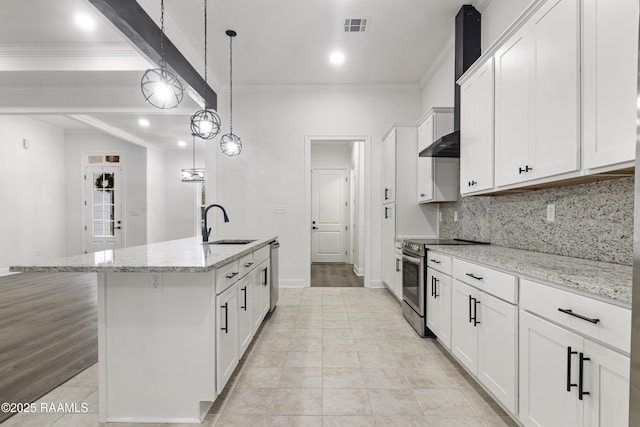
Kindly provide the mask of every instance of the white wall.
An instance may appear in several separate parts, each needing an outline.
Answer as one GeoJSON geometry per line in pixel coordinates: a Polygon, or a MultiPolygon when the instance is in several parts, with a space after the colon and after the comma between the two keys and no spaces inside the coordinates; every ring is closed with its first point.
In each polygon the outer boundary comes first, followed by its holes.
{"type": "Polygon", "coordinates": [[[147,148],[146,152],[147,158],[147,243],[154,243],[166,240],[165,217],[165,186],[166,173],[165,162],[165,152],[161,150],[153,148],[147,148]]]}
{"type": "Polygon", "coordinates": [[[491,0],[482,12],[482,20],[481,24],[482,38],[482,50],[483,52],[507,29],[533,0],[491,0]]]}
{"type": "Polygon", "coordinates": [[[83,222],[82,211],[83,197],[82,162],[83,152],[118,152],[123,156],[123,172],[122,176],[124,197],[123,202],[123,222],[124,234],[123,245],[130,246],[145,244],[147,240],[147,158],[146,149],[123,141],[99,131],[87,130],[66,131],[65,170],[66,192],[66,251],[67,255],[81,254],[83,234],[82,227],[83,222]]]}
{"type": "MultiPolygon", "coordinates": [[[[242,138],[244,147],[241,156],[230,158],[222,155],[215,143],[207,148],[207,170],[216,172],[216,198],[208,198],[208,203],[217,202],[226,207],[231,221],[223,226],[217,215],[217,230],[225,235],[278,235],[280,240],[280,276],[282,286],[309,286],[305,279],[308,272],[308,256],[310,249],[306,244],[308,229],[305,201],[305,136],[371,135],[372,147],[372,217],[371,254],[372,280],[380,280],[381,229],[380,204],[381,138],[392,122],[418,119],[420,95],[417,89],[381,89],[369,88],[337,90],[303,89],[250,91],[246,88],[234,94],[234,132],[242,138]],[[284,206],[285,214],[274,214],[275,206],[284,206]]],[[[220,96],[218,105],[227,105],[227,101],[220,96]]]]}
{"type": "Polygon", "coordinates": [[[0,213],[0,273],[10,265],[21,264],[25,265],[38,258],[60,257],[65,255],[65,182],[64,178],[65,144],[64,131],[54,127],[23,116],[0,116],[0,158],[2,162],[0,169],[0,199],[2,207],[0,213]],[[28,140],[29,148],[23,149],[23,137],[28,140]]]}
{"type": "MultiPolygon", "coordinates": [[[[165,154],[165,171],[166,175],[165,186],[165,218],[166,222],[165,231],[166,240],[170,240],[194,236],[196,228],[196,212],[201,184],[181,182],[181,169],[192,167],[192,150],[186,148],[182,150],[168,150],[165,154]]],[[[204,151],[196,151],[196,167],[204,167],[204,151]]]]}
{"type": "Polygon", "coordinates": [[[316,142],[312,141],[311,146],[311,168],[338,168],[351,169],[351,150],[347,142],[337,144],[332,141],[331,143],[323,142],[316,142]]]}
{"type": "Polygon", "coordinates": [[[452,47],[444,58],[442,63],[423,89],[421,95],[421,112],[424,113],[434,107],[454,107],[454,52],[452,47]]]}

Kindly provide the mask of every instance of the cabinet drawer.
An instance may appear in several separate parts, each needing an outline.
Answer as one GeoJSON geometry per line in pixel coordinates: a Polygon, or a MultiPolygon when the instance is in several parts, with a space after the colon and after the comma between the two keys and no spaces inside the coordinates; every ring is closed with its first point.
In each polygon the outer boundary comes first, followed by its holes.
{"type": "Polygon", "coordinates": [[[254,259],[254,252],[243,257],[238,260],[239,273],[238,277],[240,278],[245,276],[248,273],[254,269],[256,265],[254,259]]]}
{"type": "Polygon", "coordinates": [[[452,257],[435,252],[429,250],[427,253],[427,266],[434,269],[451,276],[452,264],[452,257]]]}
{"type": "Polygon", "coordinates": [[[490,268],[453,258],[453,275],[455,279],[480,289],[485,292],[517,305],[517,277],[512,275],[495,270],[490,268]]]}
{"type": "Polygon", "coordinates": [[[216,294],[219,294],[238,281],[240,277],[240,274],[238,261],[235,261],[216,269],[216,294]]]}
{"type": "Polygon", "coordinates": [[[258,250],[253,253],[253,261],[255,266],[259,265],[270,257],[270,246],[268,245],[258,250]]]}
{"type": "Polygon", "coordinates": [[[522,280],[520,288],[520,308],[526,310],[557,323],[584,334],[589,337],[607,344],[626,352],[630,353],[631,321],[631,310],[581,295],[558,289],[527,280],[522,280]],[[577,317],[578,316],[593,320],[593,322],[577,317]]]}

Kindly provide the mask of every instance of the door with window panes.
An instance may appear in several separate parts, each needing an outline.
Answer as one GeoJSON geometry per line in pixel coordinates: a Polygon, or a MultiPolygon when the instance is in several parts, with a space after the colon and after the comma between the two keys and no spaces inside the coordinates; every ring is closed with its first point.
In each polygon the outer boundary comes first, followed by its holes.
{"type": "Polygon", "coordinates": [[[117,166],[96,166],[86,166],[84,176],[85,190],[84,205],[85,209],[84,222],[84,252],[88,253],[116,249],[122,247],[122,233],[123,229],[122,218],[122,212],[121,168],[117,166]]]}

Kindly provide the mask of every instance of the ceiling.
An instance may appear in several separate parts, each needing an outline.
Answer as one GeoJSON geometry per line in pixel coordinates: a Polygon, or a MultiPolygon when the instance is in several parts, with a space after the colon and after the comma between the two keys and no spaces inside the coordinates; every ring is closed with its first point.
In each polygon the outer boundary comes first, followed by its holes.
{"type": "MultiPolygon", "coordinates": [[[[266,1],[244,0],[208,0],[208,43],[209,83],[218,94],[228,90],[229,68],[229,40],[224,31],[233,28],[238,34],[233,43],[234,85],[415,85],[416,89],[426,72],[450,44],[453,31],[453,18],[464,0],[278,0],[266,1]],[[368,18],[367,32],[362,33],[345,33],[343,27],[345,18],[368,18]],[[335,50],[343,51],[346,59],[340,67],[329,64],[328,55],[335,50]]],[[[26,114],[40,116],[48,123],[67,129],[97,128],[137,144],[174,149],[178,140],[190,140],[188,117],[200,107],[197,102],[187,96],[178,110],[159,110],[145,103],[138,86],[144,70],[152,66],[126,38],[86,0],[0,0],[0,114],[26,114]],[[77,12],[93,17],[96,26],[90,30],[83,30],[74,23],[77,12]],[[136,121],[144,115],[152,124],[147,128],[140,127],[136,121]]],[[[165,0],[165,26],[167,35],[194,67],[203,73],[203,0],[165,0]]],[[[152,18],[159,23],[160,0],[137,0],[152,18]]]]}

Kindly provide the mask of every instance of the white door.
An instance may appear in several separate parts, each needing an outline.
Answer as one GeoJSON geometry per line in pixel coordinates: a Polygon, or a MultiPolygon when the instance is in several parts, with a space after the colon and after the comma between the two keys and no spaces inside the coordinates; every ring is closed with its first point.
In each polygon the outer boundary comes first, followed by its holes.
{"type": "Polygon", "coordinates": [[[312,262],[345,263],[348,259],[348,234],[349,212],[348,200],[349,184],[349,173],[347,169],[312,169],[312,262]]]}
{"type": "Polygon", "coordinates": [[[473,315],[476,311],[476,304],[473,303],[479,298],[479,293],[476,289],[453,279],[452,293],[451,349],[453,353],[463,365],[464,364],[474,375],[477,371],[477,340],[478,335],[476,322],[473,321],[473,315]]]}
{"type": "Polygon", "coordinates": [[[451,308],[452,288],[451,277],[438,273],[434,273],[435,278],[434,285],[434,295],[437,301],[438,309],[438,315],[437,328],[434,332],[438,338],[438,339],[446,348],[451,349],[451,308]]]}
{"type": "Polygon", "coordinates": [[[520,359],[520,396],[519,403],[520,420],[525,426],[540,427],[578,427],[579,421],[578,379],[579,353],[583,344],[582,338],[570,332],[526,312],[520,311],[519,355],[520,359]]]}
{"type": "Polygon", "coordinates": [[[112,166],[105,167],[99,166],[90,166],[85,168],[85,193],[84,206],[85,210],[84,237],[84,253],[122,248],[122,201],[121,168],[112,166]]]}

